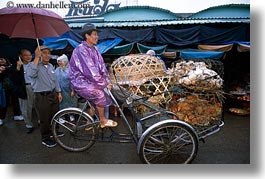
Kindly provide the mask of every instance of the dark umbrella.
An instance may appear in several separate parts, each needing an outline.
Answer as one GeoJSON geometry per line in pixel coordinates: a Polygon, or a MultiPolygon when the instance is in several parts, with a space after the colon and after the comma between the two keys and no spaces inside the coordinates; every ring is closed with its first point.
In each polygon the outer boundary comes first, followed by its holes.
{"type": "MultiPolygon", "coordinates": [[[[20,51],[20,50],[25,49],[29,50],[33,54],[37,46],[37,43],[35,39],[23,38],[10,38],[6,35],[2,34],[0,34],[0,57],[2,57],[10,59],[15,59],[17,58],[20,51]]],[[[40,40],[40,45],[44,43],[42,42],[44,41],[40,40]]]]}
{"type": "Polygon", "coordinates": [[[51,11],[43,9],[37,8],[2,8],[0,11],[0,33],[6,34],[10,37],[15,38],[28,38],[37,39],[38,47],[39,45],[38,39],[48,37],[56,37],[61,35],[65,32],[70,30],[69,26],[66,23],[59,15],[51,11]]]}

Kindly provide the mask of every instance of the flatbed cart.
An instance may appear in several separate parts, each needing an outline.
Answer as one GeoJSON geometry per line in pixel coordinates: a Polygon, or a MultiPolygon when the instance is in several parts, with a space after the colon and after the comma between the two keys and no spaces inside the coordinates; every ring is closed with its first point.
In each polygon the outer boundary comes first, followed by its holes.
{"type": "Polygon", "coordinates": [[[198,128],[191,125],[179,119],[176,114],[163,108],[158,107],[147,101],[148,97],[141,97],[137,95],[133,95],[122,87],[117,85],[113,85],[112,90],[108,90],[109,94],[118,110],[122,120],[124,121],[127,127],[129,134],[121,134],[116,132],[114,128],[100,128],[100,121],[98,115],[94,112],[93,117],[91,111],[94,108],[88,100],[82,108],[83,109],[71,107],[61,110],[55,114],[52,120],[52,130],[55,141],[64,149],[73,152],[79,152],[84,151],[92,147],[95,142],[102,142],[106,141],[111,142],[134,142],[137,146],[137,152],[142,162],[149,164],[184,164],[191,163],[196,156],[198,149],[198,142],[206,137],[218,132],[223,125],[223,120],[221,120],[216,124],[198,128]],[[136,112],[135,107],[137,103],[145,106],[145,107],[150,109],[148,113],[140,115],[136,112]],[[132,113],[127,117],[123,111],[124,106],[132,113]],[[64,132],[65,136],[58,136],[58,132],[64,132]],[[129,116],[132,118],[129,122],[128,118],[129,116]],[[110,135],[104,135],[104,133],[110,133],[110,135]],[[90,112],[88,112],[88,108],[90,108],[90,112]]]}

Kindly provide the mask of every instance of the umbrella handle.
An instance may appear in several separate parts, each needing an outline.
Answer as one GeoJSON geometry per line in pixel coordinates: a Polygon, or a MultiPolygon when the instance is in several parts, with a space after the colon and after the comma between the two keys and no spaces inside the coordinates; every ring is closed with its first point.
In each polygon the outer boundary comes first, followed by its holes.
{"type": "Polygon", "coordinates": [[[40,47],[39,40],[40,39],[36,38],[38,48],[40,51],[40,47]]]}
{"type": "MultiPolygon", "coordinates": [[[[40,39],[36,38],[37,44],[39,51],[41,51],[40,48],[39,40],[40,39]]],[[[42,57],[40,57],[40,60],[42,60],[42,57]]]]}

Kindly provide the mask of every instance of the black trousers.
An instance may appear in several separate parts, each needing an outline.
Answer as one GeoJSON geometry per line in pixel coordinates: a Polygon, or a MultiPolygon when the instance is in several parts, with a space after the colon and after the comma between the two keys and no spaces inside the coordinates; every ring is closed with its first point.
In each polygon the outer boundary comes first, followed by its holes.
{"type": "Polygon", "coordinates": [[[6,118],[7,110],[9,106],[12,106],[13,114],[14,116],[18,116],[22,114],[21,113],[19,103],[18,96],[9,90],[7,90],[5,91],[6,97],[6,107],[2,108],[1,106],[0,109],[0,119],[4,119],[6,118]]]}
{"type": "Polygon", "coordinates": [[[58,96],[56,92],[50,92],[52,93],[48,94],[35,93],[35,100],[34,102],[36,109],[37,116],[40,122],[40,130],[42,139],[50,138],[51,134],[52,136],[51,127],[51,121],[56,112],[60,111],[59,110],[59,103],[58,96]]]}

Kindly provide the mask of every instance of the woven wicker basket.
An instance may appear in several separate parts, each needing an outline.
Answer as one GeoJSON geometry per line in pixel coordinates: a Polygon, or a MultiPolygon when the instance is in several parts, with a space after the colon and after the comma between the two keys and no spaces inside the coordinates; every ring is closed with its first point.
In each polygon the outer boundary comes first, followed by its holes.
{"type": "Polygon", "coordinates": [[[156,57],[144,54],[135,54],[137,55],[122,56],[114,61],[111,66],[110,69],[110,74],[111,80],[113,83],[117,83],[121,85],[123,84],[134,85],[140,85],[144,83],[150,79],[157,76],[164,76],[166,72],[166,68],[164,62],[156,57]]]}

